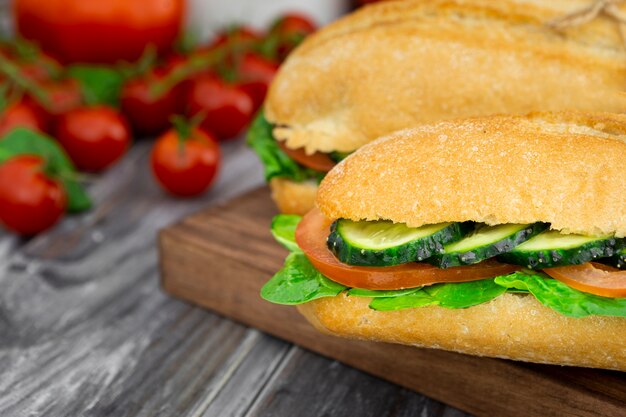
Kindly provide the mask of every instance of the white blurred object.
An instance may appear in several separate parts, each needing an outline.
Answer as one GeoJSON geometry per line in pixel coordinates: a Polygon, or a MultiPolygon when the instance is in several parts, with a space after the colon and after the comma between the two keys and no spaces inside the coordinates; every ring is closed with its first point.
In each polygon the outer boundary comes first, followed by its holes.
{"type": "Polygon", "coordinates": [[[212,37],[219,30],[234,24],[246,24],[258,29],[266,29],[276,17],[287,12],[299,12],[310,16],[318,26],[322,26],[334,20],[348,11],[351,2],[347,0],[188,0],[187,22],[185,26],[202,40],[206,40],[212,37]]]}

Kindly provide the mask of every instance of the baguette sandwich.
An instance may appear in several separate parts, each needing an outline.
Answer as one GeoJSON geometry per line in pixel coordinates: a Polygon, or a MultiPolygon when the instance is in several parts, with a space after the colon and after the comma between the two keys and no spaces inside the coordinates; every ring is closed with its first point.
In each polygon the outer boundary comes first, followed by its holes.
{"type": "Polygon", "coordinates": [[[415,124],[440,120],[494,114],[525,114],[532,111],[576,110],[618,112],[626,110],[626,54],[617,23],[602,13],[582,24],[557,31],[547,23],[589,5],[592,0],[576,0],[541,2],[529,0],[408,0],[385,2],[368,6],[330,25],[307,39],[285,62],[271,86],[264,108],[250,131],[249,142],[261,157],[274,198],[282,212],[302,214],[312,208],[319,181],[343,157],[378,137],[415,124]]]}
{"type": "Polygon", "coordinates": [[[320,331],[344,337],[450,350],[470,354],[533,362],[626,370],[626,171],[626,116],[606,113],[549,112],[520,116],[495,116],[439,122],[393,133],[365,146],[338,164],[321,182],[316,207],[304,216],[277,215],[271,227],[276,239],[291,251],[282,269],[262,287],[261,296],[274,303],[293,305],[320,331]]]}

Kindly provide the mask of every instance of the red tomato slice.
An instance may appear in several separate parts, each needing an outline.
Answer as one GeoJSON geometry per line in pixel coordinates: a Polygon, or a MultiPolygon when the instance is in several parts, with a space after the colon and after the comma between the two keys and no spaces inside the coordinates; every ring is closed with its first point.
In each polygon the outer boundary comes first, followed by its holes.
{"type": "Polygon", "coordinates": [[[577,290],[596,295],[613,298],[621,298],[626,297],[626,271],[621,271],[617,269],[603,264],[589,262],[581,265],[574,265],[544,269],[543,272],[577,290]]]}
{"type": "Polygon", "coordinates": [[[326,243],[332,221],[328,219],[317,209],[313,209],[303,217],[296,230],[296,241],[314,267],[324,275],[332,280],[349,287],[376,290],[394,290],[448,282],[462,282],[473,281],[508,274],[522,268],[514,265],[504,264],[491,260],[484,261],[475,265],[440,269],[429,264],[421,263],[411,263],[387,267],[373,267],[353,266],[340,262],[327,247],[326,243]]]}
{"type": "Polygon", "coordinates": [[[292,159],[304,166],[320,172],[328,172],[337,164],[326,153],[316,152],[311,155],[306,154],[303,148],[291,149],[286,147],[283,141],[277,140],[279,147],[292,159]]]}

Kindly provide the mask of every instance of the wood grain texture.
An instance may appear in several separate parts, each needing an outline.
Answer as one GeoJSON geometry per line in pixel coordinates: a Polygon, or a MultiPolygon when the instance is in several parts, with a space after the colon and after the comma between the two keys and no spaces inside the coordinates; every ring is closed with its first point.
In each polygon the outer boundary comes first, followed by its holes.
{"type": "MultiPolygon", "coordinates": [[[[98,179],[89,190],[96,203],[93,210],[82,215],[68,217],[52,230],[26,242],[0,231],[0,416],[14,417],[109,416],[264,416],[291,417],[296,404],[309,403],[314,398],[308,389],[333,362],[311,354],[282,341],[166,295],[159,288],[156,238],[158,229],[204,207],[219,203],[262,183],[261,167],[257,159],[241,142],[228,144],[224,148],[224,165],[218,181],[210,192],[198,199],[180,200],[169,197],[159,190],[148,173],[149,142],[139,142],[122,161],[98,179]],[[320,371],[300,378],[300,391],[287,395],[280,408],[271,407],[269,399],[294,377],[281,370],[298,368],[291,363],[297,358],[301,367],[310,362],[320,371]]],[[[385,403],[396,409],[410,403],[418,414],[433,416],[457,411],[388,383],[368,376],[336,363],[337,374],[348,373],[354,400],[334,409],[334,416],[352,416],[350,408],[358,398],[369,398],[379,391],[389,393],[392,399],[371,400],[379,408],[385,403]]],[[[327,395],[336,397],[341,388],[329,384],[327,395]]],[[[314,408],[301,416],[316,416],[314,408]]]]}
{"type": "MultiPolygon", "coordinates": [[[[268,227],[275,210],[270,201],[267,189],[259,189],[222,206],[199,213],[162,232],[160,242],[164,289],[174,295],[210,308],[222,314],[348,364],[478,415],[537,416],[623,416],[626,408],[626,375],[618,372],[536,365],[517,362],[467,356],[444,351],[420,349],[405,346],[345,340],[319,334],[293,308],[267,303],[258,296],[259,288],[282,264],[286,250],[273,242],[268,227]]],[[[320,408],[319,414],[327,412],[320,408]]]]}

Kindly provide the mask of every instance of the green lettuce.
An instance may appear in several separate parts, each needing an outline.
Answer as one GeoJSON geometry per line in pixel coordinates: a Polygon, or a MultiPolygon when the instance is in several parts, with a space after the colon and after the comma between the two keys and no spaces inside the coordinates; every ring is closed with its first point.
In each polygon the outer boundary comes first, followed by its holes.
{"type": "Polygon", "coordinates": [[[292,252],[301,252],[301,250],[298,246],[295,240],[295,230],[301,219],[301,216],[295,215],[278,215],[273,218],[271,227],[271,231],[276,241],[292,252]]]}
{"type": "Polygon", "coordinates": [[[544,305],[566,316],[578,318],[593,315],[626,317],[626,298],[608,298],[578,291],[557,280],[550,278],[544,274],[527,272],[498,277],[494,280],[497,284],[509,289],[528,291],[544,305]]]}
{"type": "Polygon", "coordinates": [[[124,78],[122,74],[112,67],[100,65],[74,65],[67,68],[68,74],[79,81],[85,100],[88,105],[104,104],[109,105],[118,108],[121,89],[124,82],[124,78]]]}
{"type": "Polygon", "coordinates": [[[506,292],[532,294],[544,305],[564,315],[571,317],[581,317],[596,315],[626,317],[626,298],[607,298],[581,292],[570,287],[541,273],[526,270],[490,279],[461,283],[445,283],[410,289],[387,291],[379,291],[345,287],[327,278],[314,268],[295,241],[295,229],[302,217],[293,215],[279,215],[274,218],[272,224],[272,232],[276,240],[292,252],[287,258],[284,267],[266,283],[260,292],[263,298],[274,303],[291,305],[304,303],[318,298],[335,296],[346,290],[349,296],[372,298],[368,307],[381,311],[387,311],[436,305],[445,308],[466,308],[491,301],[506,292]]]}
{"type": "Polygon", "coordinates": [[[248,145],[257,153],[264,166],[265,179],[268,181],[276,177],[287,178],[297,182],[313,179],[319,182],[323,178],[324,174],[302,166],[290,158],[278,145],[272,134],[272,125],[265,118],[263,111],[260,111],[251,125],[248,132],[247,141],[248,145]]]}
{"type": "Polygon", "coordinates": [[[327,278],[317,271],[302,252],[292,252],[286,258],[284,267],[277,273],[265,284],[261,290],[261,297],[273,303],[291,305],[300,304],[324,297],[333,297],[348,288],[327,278]]]}
{"type": "Polygon", "coordinates": [[[391,297],[375,298],[370,304],[370,308],[381,311],[385,311],[428,306],[435,305],[447,308],[457,309],[458,308],[466,308],[490,301],[507,291],[505,288],[496,284],[492,278],[483,280],[460,283],[450,283],[436,284],[418,289],[411,293],[404,295],[391,297]]]}

